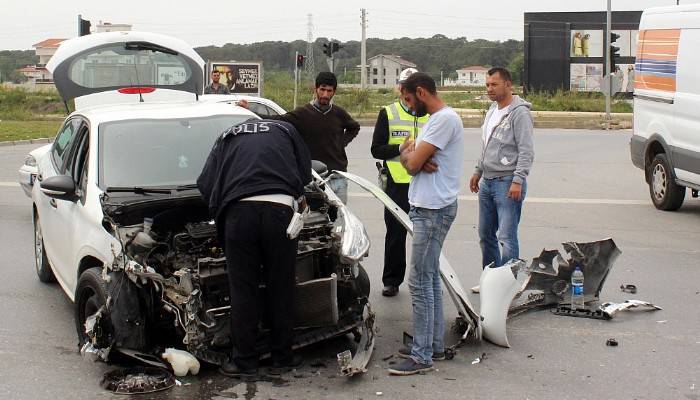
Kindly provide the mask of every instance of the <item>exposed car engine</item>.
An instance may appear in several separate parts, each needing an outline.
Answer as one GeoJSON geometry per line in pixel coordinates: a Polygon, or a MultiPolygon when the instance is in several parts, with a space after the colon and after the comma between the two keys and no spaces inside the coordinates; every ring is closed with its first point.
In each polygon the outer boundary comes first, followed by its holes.
{"type": "MultiPolygon", "coordinates": [[[[113,216],[110,222],[123,251],[115,250],[115,262],[102,273],[106,278],[110,300],[98,316],[102,322],[109,321],[111,326],[86,331],[88,347],[98,348],[109,342],[110,346],[146,351],[158,346],[180,345],[199,358],[215,364],[224,363],[230,351],[229,289],[224,250],[221,246],[215,223],[208,219],[206,205],[198,198],[189,198],[173,206],[173,199],[165,203],[154,203],[149,207],[105,207],[105,214],[113,216]],[[142,218],[143,223],[131,223],[142,218]]],[[[306,189],[306,198],[310,208],[299,236],[296,267],[295,348],[347,332],[353,332],[359,338],[369,294],[369,278],[357,259],[352,262],[341,256],[347,212],[339,213],[340,204],[333,204],[317,184],[313,183],[306,189]]],[[[263,314],[260,329],[264,336],[268,329],[263,314]]],[[[261,355],[266,352],[264,339],[260,344],[261,355]]]]}

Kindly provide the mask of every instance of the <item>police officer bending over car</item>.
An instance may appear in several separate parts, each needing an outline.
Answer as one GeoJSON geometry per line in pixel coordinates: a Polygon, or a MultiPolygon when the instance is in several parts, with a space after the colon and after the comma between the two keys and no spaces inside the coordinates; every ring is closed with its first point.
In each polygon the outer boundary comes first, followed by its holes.
{"type": "Polygon", "coordinates": [[[303,196],[305,184],[311,182],[311,162],[308,148],[292,124],[280,121],[252,119],[227,129],[215,142],[197,183],[202,196],[208,203],[210,212],[215,219],[219,235],[227,260],[227,270],[230,288],[232,353],[229,361],[220,368],[223,375],[238,377],[253,377],[257,375],[259,356],[256,350],[257,331],[263,304],[271,322],[270,345],[273,363],[270,373],[275,374],[301,365],[301,358],[292,354],[294,313],[290,312],[290,305],[294,304],[295,276],[295,265],[297,250],[297,238],[289,239],[287,232],[299,200],[303,196]],[[266,286],[265,298],[260,298],[260,279],[266,286]]]}

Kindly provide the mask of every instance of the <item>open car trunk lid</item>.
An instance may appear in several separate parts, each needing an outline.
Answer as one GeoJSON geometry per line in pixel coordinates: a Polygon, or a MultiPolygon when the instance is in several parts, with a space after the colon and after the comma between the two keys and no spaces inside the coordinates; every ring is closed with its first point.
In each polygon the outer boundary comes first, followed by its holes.
{"type": "Polygon", "coordinates": [[[54,83],[64,101],[75,100],[77,110],[92,105],[120,104],[152,100],[159,101],[175,101],[202,94],[205,61],[186,43],[176,38],[152,33],[130,31],[92,34],[64,41],[46,66],[53,75],[54,83]]]}

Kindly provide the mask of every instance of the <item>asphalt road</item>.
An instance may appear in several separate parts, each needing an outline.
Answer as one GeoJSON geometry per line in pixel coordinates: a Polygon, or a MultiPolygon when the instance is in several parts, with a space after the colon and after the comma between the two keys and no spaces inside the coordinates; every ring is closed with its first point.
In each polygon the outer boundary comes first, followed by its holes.
{"type": "MultiPolygon", "coordinates": [[[[627,312],[610,321],[558,317],[547,311],[529,312],[508,321],[510,350],[485,343],[472,343],[462,347],[455,360],[437,363],[438,371],[411,377],[390,377],[386,372],[404,331],[410,331],[410,297],[404,285],[396,298],[386,299],[380,295],[384,228],[381,205],[351,184],[349,205],[361,217],[372,239],[372,250],[364,263],[373,282],[371,301],[377,314],[378,337],[369,372],[351,380],[336,376],[335,354],[348,347],[349,339],[337,339],[303,350],[307,364],[296,374],[287,375],[284,382],[243,383],[219,376],[213,368],[203,370],[199,376],[182,379],[182,385],[153,397],[167,399],[321,399],[426,398],[445,399],[700,399],[700,200],[690,198],[677,213],[659,212],[651,206],[642,173],[630,164],[628,146],[630,131],[537,130],[535,139],[536,155],[521,225],[521,258],[536,257],[542,248],[553,248],[565,241],[587,241],[613,237],[623,253],[611,271],[600,299],[617,302],[632,298],[650,301],[665,309],[654,312],[627,312]],[[622,284],[636,284],[640,291],[635,295],[623,294],[618,287],[622,284]],[[620,347],[605,347],[607,338],[617,338],[620,347]],[[485,352],[487,357],[478,365],[471,362],[485,352]]],[[[24,156],[34,145],[0,147],[0,368],[0,399],[60,398],[81,399],[117,398],[98,386],[104,372],[114,367],[82,360],[77,351],[73,306],[58,285],[42,285],[35,276],[32,243],[31,202],[13,182],[24,156]]],[[[463,190],[457,220],[445,242],[445,252],[466,288],[477,283],[481,269],[477,232],[477,203],[472,195],[463,190]]],[[[371,128],[364,128],[349,148],[350,170],[374,181],[376,173],[369,151],[371,128]]],[[[479,130],[466,129],[465,185],[478,152],[479,130]]],[[[457,314],[449,303],[445,314],[450,320],[457,314]]],[[[470,297],[478,309],[478,294],[470,297]]]]}

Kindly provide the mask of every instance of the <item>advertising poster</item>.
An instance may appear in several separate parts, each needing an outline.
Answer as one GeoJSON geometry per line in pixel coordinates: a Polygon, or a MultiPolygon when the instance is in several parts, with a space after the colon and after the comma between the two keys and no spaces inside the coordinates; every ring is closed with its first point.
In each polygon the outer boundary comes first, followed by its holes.
{"type": "MultiPolygon", "coordinates": [[[[602,64],[571,64],[570,71],[570,91],[595,92],[601,91],[603,84],[603,80],[604,72],[602,64]]],[[[634,89],[634,64],[618,64],[612,75],[612,85],[614,92],[631,93],[634,89]]]]}
{"type": "Polygon", "coordinates": [[[571,40],[570,57],[602,57],[604,44],[603,31],[601,30],[571,30],[571,40]]]}
{"type": "Polygon", "coordinates": [[[603,77],[603,64],[571,64],[570,71],[570,91],[593,92],[600,91],[603,77]]]}
{"type": "Polygon", "coordinates": [[[613,80],[618,81],[613,83],[613,88],[617,90],[617,92],[623,92],[632,93],[634,90],[634,72],[634,64],[620,64],[616,66],[616,70],[613,75],[613,80]]]}
{"type": "Polygon", "coordinates": [[[220,83],[227,86],[232,94],[236,94],[261,95],[262,77],[262,64],[254,62],[209,62],[210,68],[207,69],[207,85],[211,83],[210,75],[213,70],[221,72],[220,83]]]}

